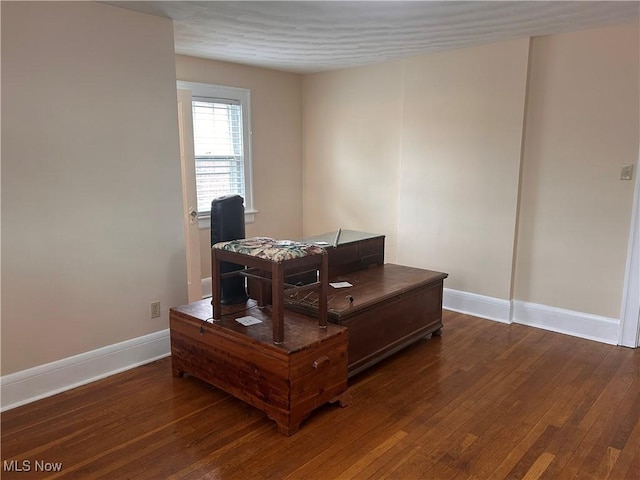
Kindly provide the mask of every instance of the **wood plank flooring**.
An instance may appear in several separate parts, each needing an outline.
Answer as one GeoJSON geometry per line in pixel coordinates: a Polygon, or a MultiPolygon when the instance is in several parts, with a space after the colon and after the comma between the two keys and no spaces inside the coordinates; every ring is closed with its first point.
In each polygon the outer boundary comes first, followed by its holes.
{"type": "Polygon", "coordinates": [[[317,410],[302,425],[300,432],[288,438],[277,433],[276,425],[261,412],[193,378],[172,378],[170,357],[1,414],[3,479],[55,478],[68,479],[446,479],[640,479],[640,351],[597,343],[519,325],[507,325],[445,311],[443,336],[425,339],[350,380],[353,403],[345,409],[331,404],[317,410]],[[62,463],[60,471],[36,472],[36,461],[62,463]],[[26,466],[29,461],[30,472],[9,471],[10,466],[26,466]]]}

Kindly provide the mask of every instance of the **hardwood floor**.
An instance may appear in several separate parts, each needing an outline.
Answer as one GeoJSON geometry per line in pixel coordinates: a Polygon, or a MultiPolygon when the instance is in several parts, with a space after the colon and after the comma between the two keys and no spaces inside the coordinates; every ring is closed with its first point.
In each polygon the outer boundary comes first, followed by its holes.
{"type": "Polygon", "coordinates": [[[263,413],[195,379],[172,377],[169,358],[9,411],[2,414],[2,478],[127,479],[203,478],[212,479],[537,479],[640,479],[640,351],[606,345],[518,325],[506,325],[445,311],[443,337],[424,340],[350,380],[353,403],[345,409],[330,404],[317,410],[303,423],[299,432],[288,438],[277,433],[276,425],[263,413]],[[35,472],[36,462],[61,462],[60,472],[35,472]],[[8,471],[12,459],[20,466],[29,461],[30,472],[8,471]]]}

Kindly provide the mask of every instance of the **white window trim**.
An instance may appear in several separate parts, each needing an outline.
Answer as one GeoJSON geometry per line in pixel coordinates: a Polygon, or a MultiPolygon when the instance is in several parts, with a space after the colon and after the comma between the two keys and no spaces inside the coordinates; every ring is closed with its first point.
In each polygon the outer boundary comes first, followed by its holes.
{"type": "MultiPolygon", "coordinates": [[[[255,208],[253,201],[253,178],[251,112],[250,103],[250,90],[242,88],[193,82],[177,81],[177,89],[190,90],[193,97],[228,98],[240,101],[242,110],[243,119],[247,119],[243,123],[244,152],[245,160],[245,195],[244,199],[245,211],[245,223],[253,223],[258,212],[255,208]]],[[[199,229],[210,229],[210,214],[204,213],[198,216],[199,229]]]]}

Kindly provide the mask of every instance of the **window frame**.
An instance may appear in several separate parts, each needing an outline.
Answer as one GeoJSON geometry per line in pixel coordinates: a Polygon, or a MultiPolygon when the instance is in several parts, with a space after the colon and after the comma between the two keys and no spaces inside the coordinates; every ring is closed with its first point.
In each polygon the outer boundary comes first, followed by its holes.
{"type": "MultiPolygon", "coordinates": [[[[252,223],[255,218],[256,211],[253,199],[253,174],[251,112],[250,103],[251,99],[250,90],[243,88],[193,82],[177,81],[177,88],[191,91],[192,102],[196,99],[225,99],[239,102],[241,107],[243,124],[244,190],[245,223],[252,223]]],[[[199,229],[210,229],[210,212],[198,213],[199,229]]]]}

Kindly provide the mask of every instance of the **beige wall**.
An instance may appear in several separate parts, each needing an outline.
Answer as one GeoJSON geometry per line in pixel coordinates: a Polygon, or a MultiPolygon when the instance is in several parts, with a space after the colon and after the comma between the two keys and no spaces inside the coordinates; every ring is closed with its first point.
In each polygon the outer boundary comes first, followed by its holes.
{"type": "Polygon", "coordinates": [[[515,227],[528,51],[528,39],[513,41],[454,51],[449,53],[417,57],[407,60],[404,87],[405,104],[403,122],[397,259],[400,263],[449,273],[448,288],[505,299],[509,299],[515,227]]]}
{"type": "Polygon", "coordinates": [[[304,98],[304,236],[323,233],[341,228],[386,234],[386,256],[388,261],[393,261],[395,255],[400,149],[403,98],[402,94],[403,62],[390,62],[372,66],[304,76],[303,84],[304,98]]]}
{"type": "MultiPolygon", "coordinates": [[[[255,222],[246,225],[246,237],[260,235],[296,239],[302,236],[302,127],[301,76],[296,74],[178,55],[176,59],[176,73],[179,80],[246,88],[251,90],[252,148],[254,192],[254,208],[260,212],[255,215],[255,222]]],[[[202,278],[211,276],[210,253],[210,229],[200,230],[200,243],[202,278]]]]}
{"type": "Polygon", "coordinates": [[[353,226],[386,234],[391,240],[387,260],[449,272],[446,287],[505,300],[514,299],[616,318],[619,314],[626,258],[633,183],[619,181],[621,164],[637,162],[638,146],[638,26],[612,27],[532,40],[523,39],[358,68],[306,76],[304,80],[304,234],[353,226]]]}
{"type": "Polygon", "coordinates": [[[619,317],[627,251],[634,181],[620,181],[621,166],[625,163],[636,163],[638,154],[639,75],[638,70],[639,38],[637,25],[614,27],[534,39],[532,46],[532,62],[524,160],[522,195],[515,282],[515,299],[611,317],[619,317]]]}
{"type": "Polygon", "coordinates": [[[528,48],[528,39],[440,54],[414,57],[404,61],[306,76],[304,82],[304,215],[305,235],[342,227],[382,233],[387,236],[387,261],[444,271],[450,274],[447,287],[508,299],[514,237],[528,48]]]}
{"type": "Polygon", "coordinates": [[[90,2],[2,2],[2,375],[11,373],[168,328],[168,307],[186,302],[186,273],[177,124],[173,31],[169,20],[90,2]],[[150,301],[161,300],[163,318],[150,320],[150,301]]]}

